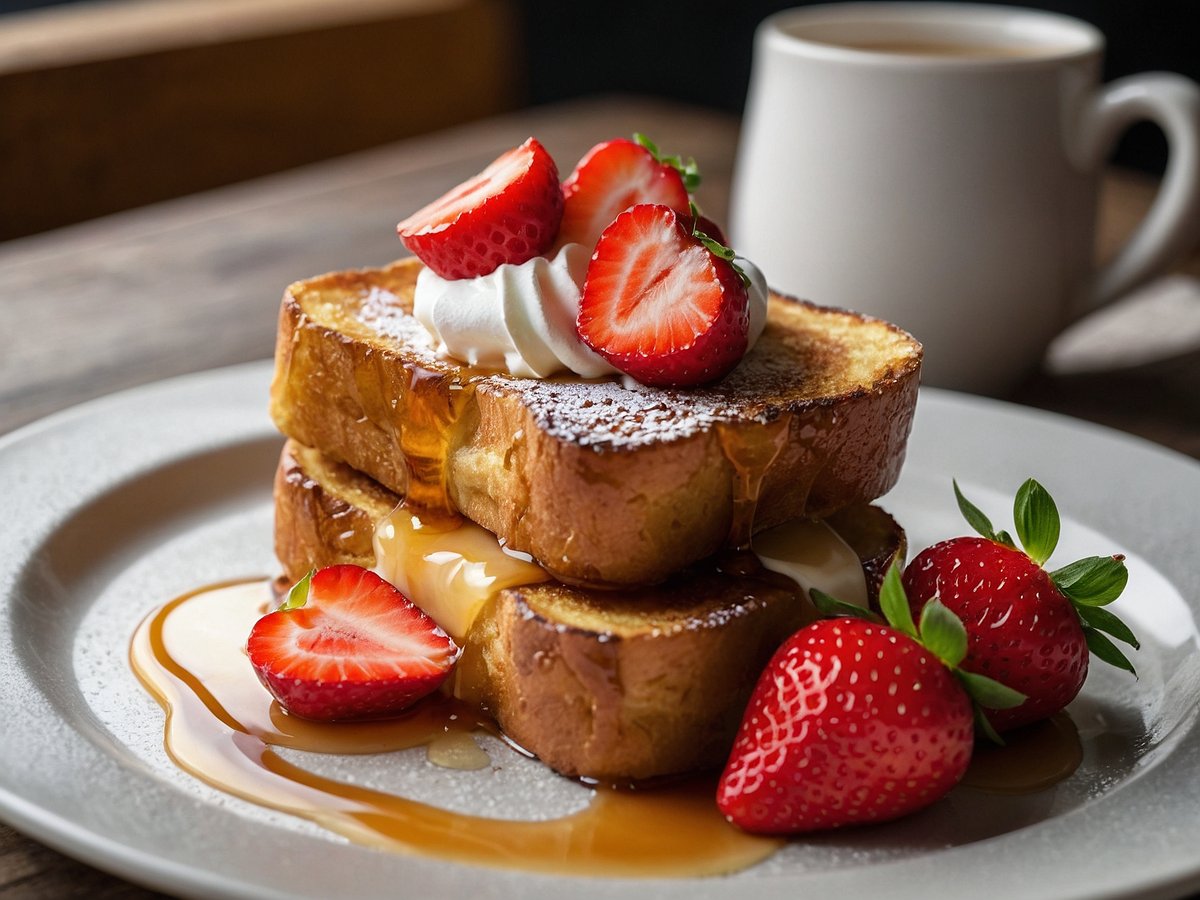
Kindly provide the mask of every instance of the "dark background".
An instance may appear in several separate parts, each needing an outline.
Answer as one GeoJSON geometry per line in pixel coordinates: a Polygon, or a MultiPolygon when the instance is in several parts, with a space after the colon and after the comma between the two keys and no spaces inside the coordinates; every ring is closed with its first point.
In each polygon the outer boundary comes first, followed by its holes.
{"type": "MultiPolygon", "coordinates": [[[[539,103],[602,91],[624,91],[655,94],[740,112],[748,84],[754,27],[762,18],[778,10],[807,4],[790,0],[654,3],[629,0],[589,3],[524,0],[520,5],[528,55],[530,101],[539,103]]],[[[1003,4],[1034,7],[1078,17],[1095,25],[1109,38],[1104,80],[1151,70],[1177,71],[1200,81],[1200,0],[1041,0],[1031,3],[1003,4]]],[[[1146,124],[1135,126],[1119,144],[1117,162],[1151,171],[1162,171],[1166,156],[1166,144],[1158,129],[1146,124]]]]}
{"type": "MultiPolygon", "coordinates": [[[[526,67],[524,101],[537,104],[597,93],[629,93],[657,95],[735,112],[741,111],[748,83],[754,30],[759,21],[777,10],[805,4],[796,0],[691,0],[510,0],[517,14],[526,67]]],[[[1068,14],[1093,23],[1108,37],[1105,80],[1149,70],[1177,71],[1200,81],[1200,0],[1037,0],[1019,4],[1068,14]]],[[[1166,143],[1155,127],[1143,123],[1126,134],[1118,147],[1117,162],[1156,173],[1165,165],[1166,143]]],[[[89,0],[0,0],[1,13],[89,0]]]]}

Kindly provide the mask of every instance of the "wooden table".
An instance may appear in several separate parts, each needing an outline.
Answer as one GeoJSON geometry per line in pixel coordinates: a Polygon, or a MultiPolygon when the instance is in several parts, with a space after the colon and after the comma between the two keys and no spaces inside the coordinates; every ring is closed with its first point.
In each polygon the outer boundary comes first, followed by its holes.
{"type": "MultiPolygon", "coordinates": [[[[0,360],[0,433],[89,398],[169,376],[266,357],[272,353],[278,298],[288,282],[321,271],[381,263],[402,254],[393,229],[397,219],[480,169],[502,150],[535,133],[559,161],[574,161],[597,140],[642,129],[668,150],[682,149],[700,160],[706,179],[698,194],[702,206],[720,221],[725,215],[739,123],[726,115],[656,101],[611,98],[520,112],[346,158],[0,245],[0,306],[8,334],[0,360]]],[[[1145,436],[1200,458],[1200,351],[1130,370],[1064,377],[1036,376],[1010,399],[1096,420],[1145,436]]],[[[155,895],[68,859],[0,824],[0,900],[55,897],[130,898],[155,895]]],[[[1149,204],[1155,185],[1143,177],[1115,174],[1106,182],[1103,242],[1112,245],[1149,204]]],[[[1181,270],[1200,275],[1200,255],[1191,256],[1181,270]]]]}

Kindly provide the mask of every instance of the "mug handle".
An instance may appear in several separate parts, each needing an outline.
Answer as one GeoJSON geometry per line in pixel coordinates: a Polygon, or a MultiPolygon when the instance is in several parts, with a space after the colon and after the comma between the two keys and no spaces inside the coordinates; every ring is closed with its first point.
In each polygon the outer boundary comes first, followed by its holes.
{"type": "Polygon", "coordinates": [[[1192,248],[1193,242],[1200,237],[1200,86],[1185,77],[1169,73],[1149,73],[1121,78],[1100,89],[1086,107],[1081,125],[1083,161],[1088,170],[1096,170],[1106,159],[1118,135],[1136,121],[1148,120],[1157,124],[1167,136],[1169,150],[1168,163],[1160,189],[1147,215],[1115,257],[1095,274],[1080,314],[1098,307],[1150,279],[1192,248]]]}

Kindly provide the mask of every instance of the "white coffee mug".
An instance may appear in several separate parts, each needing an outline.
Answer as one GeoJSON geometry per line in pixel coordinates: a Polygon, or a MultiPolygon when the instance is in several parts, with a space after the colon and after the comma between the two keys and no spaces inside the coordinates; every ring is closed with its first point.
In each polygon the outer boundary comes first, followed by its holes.
{"type": "Polygon", "coordinates": [[[739,253],[757,262],[775,288],[824,304],[859,310],[898,322],[926,345],[924,382],[990,394],[1009,389],[1037,366],[1048,344],[1071,320],[1159,273],[1200,236],[1200,89],[1182,76],[1160,73],[1134,76],[1098,87],[1104,38],[1092,25],[1062,16],[1018,8],[929,3],[850,3],[793,9],[767,18],[758,29],[749,95],[733,184],[731,236],[739,253]],[[1151,212],[1114,260],[1099,270],[1093,260],[1098,175],[1119,132],[1140,118],[1155,121],[1167,134],[1171,154],[1163,184],[1151,212]]]}

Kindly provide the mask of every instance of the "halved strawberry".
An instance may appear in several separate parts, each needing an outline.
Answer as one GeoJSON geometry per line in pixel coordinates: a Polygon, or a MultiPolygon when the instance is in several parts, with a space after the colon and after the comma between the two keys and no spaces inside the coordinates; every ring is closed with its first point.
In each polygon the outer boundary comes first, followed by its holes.
{"type": "Polygon", "coordinates": [[[689,192],[700,180],[694,161],[684,163],[676,157],[661,158],[655,146],[641,135],[635,135],[636,140],[616,139],[597,144],[581,160],[562,186],[564,208],[559,243],[576,242],[593,248],[601,234],[621,212],[637,204],[663,204],[685,214],[689,208],[689,192]]]}
{"type": "Polygon", "coordinates": [[[254,625],[247,644],[248,656],[260,680],[288,712],[308,719],[329,720],[377,717],[396,713],[438,688],[450,672],[460,652],[455,644],[431,619],[390,584],[371,571],[352,565],[338,565],[316,571],[299,582],[279,609],[263,617],[254,625]]]}
{"type": "Polygon", "coordinates": [[[555,240],[562,216],[563,198],[554,161],[538,141],[531,137],[523,144],[503,154],[479,174],[399,223],[396,230],[405,246],[438,275],[449,280],[487,275],[504,263],[520,264],[545,252],[555,240]]]}
{"type": "Polygon", "coordinates": [[[643,204],[622,212],[602,234],[588,268],[577,325],[581,339],[616,368],[648,386],[692,386],[714,381],[728,373],[746,352],[748,341],[748,292],[742,276],[732,263],[732,251],[692,234],[692,217],[680,214],[668,206],[643,204]]]}

